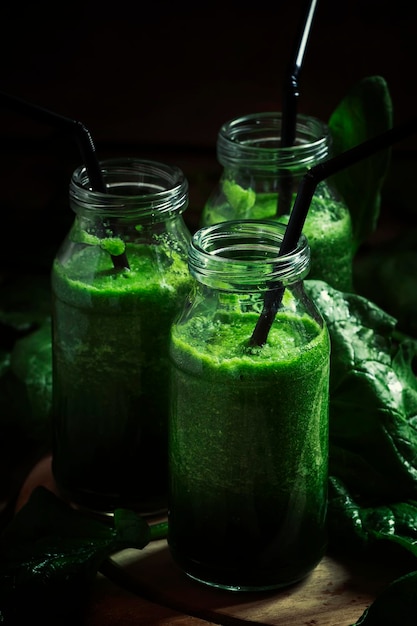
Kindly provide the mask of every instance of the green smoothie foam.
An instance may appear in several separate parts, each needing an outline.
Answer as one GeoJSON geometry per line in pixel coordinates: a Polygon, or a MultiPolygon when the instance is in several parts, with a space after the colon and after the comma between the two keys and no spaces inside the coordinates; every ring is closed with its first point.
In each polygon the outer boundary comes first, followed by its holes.
{"type": "MultiPolygon", "coordinates": [[[[143,510],[166,506],[167,474],[166,456],[168,407],[168,346],[170,325],[191,285],[186,262],[167,246],[127,244],[126,250],[131,270],[115,270],[111,263],[107,246],[91,245],[81,248],[62,264],[56,260],[53,267],[52,280],[54,314],[54,408],[56,419],[53,470],[59,487],[75,503],[99,510],[111,510],[119,505],[143,510]]],[[[116,242],[109,247],[117,249],[116,242]]]]}
{"type": "MultiPolygon", "coordinates": [[[[311,248],[311,264],[309,278],[323,280],[335,288],[344,291],[352,291],[352,273],[353,249],[352,228],[350,214],[345,204],[326,196],[326,188],[319,185],[317,189],[321,193],[313,196],[303,230],[311,248]]],[[[225,180],[222,187],[226,202],[220,203],[208,201],[205,207],[203,215],[203,221],[206,225],[234,219],[276,219],[277,207],[277,193],[256,193],[251,189],[244,189],[235,183],[225,180]]],[[[289,215],[277,217],[283,223],[288,223],[289,215]]],[[[292,204],[296,201],[294,194],[292,204]]]]}
{"type": "Polygon", "coordinates": [[[299,317],[286,313],[279,313],[264,346],[247,349],[247,345],[257,320],[255,313],[231,313],[213,321],[197,316],[173,327],[171,345],[173,397],[171,406],[170,451],[171,475],[171,507],[169,521],[169,545],[174,557],[182,568],[196,578],[220,586],[228,586],[231,580],[236,588],[276,587],[301,579],[320,559],[325,548],[324,524],[327,487],[329,340],[327,330],[307,316],[299,317]]]}

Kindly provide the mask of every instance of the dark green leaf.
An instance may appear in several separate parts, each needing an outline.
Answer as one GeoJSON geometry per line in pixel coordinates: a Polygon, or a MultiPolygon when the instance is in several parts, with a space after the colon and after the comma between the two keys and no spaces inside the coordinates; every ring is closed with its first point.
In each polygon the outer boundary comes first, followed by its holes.
{"type": "Polygon", "coordinates": [[[18,336],[22,336],[27,333],[39,327],[50,314],[50,297],[49,276],[39,275],[32,275],[10,274],[6,278],[2,277],[1,288],[0,315],[0,326],[5,330],[14,331],[18,336]]]}
{"type": "MultiPolygon", "coordinates": [[[[363,79],[342,99],[331,115],[328,124],[333,140],[333,151],[335,155],[345,151],[366,140],[391,128],[393,120],[392,102],[387,84],[382,76],[371,76],[363,79]]],[[[355,249],[375,230],[380,211],[381,191],[387,172],[391,156],[391,148],[376,153],[372,156],[336,174],[332,180],[349,207],[352,221],[355,249]]]]}
{"type": "Polygon", "coordinates": [[[372,248],[372,254],[364,254],[355,259],[354,270],[354,281],[357,291],[373,301],[398,320],[398,329],[417,338],[417,291],[416,287],[417,265],[417,228],[411,228],[396,238],[372,248]]]}
{"type": "Polygon", "coordinates": [[[417,572],[412,572],[392,582],[388,587],[374,602],[364,613],[358,621],[352,626],[415,626],[416,622],[417,608],[417,572]]]}
{"type": "Polygon", "coordinates": [[[11,442],[15,433],[23,440],[36,443],[43,450],[50,444],[50,417],[52,398],[52,364],[49,279],[42,276],[28,276],[8,277],[1,286],[0,323],[0,339],[2,348],[0,366],[0,440],[11,442]]]}
{"type": "MultiPolygon", "coordinates": [[[[380,528],[370,523],[389,510],[397,515],[390,523],[392,528],[404,528],[404,520],[397,517],[405,512],[396,505],[417,499],[417,379],[413,369],[413,362],[417,355],[417,341],[409,338],[397,338],[395,320],[370,301],[356,294],[344,294],[319,281],[306,281],[306,290],[315,302],[326,321],[331,338],[330,399],[330,467],[332,494],[329,510],[329,520],[338,542],[342,543],[348,539],[366,541],[380,528]],[[367,513],[371,510],[379,512],[375,518],[367,513]],[[340,536],[345,530],[347,535],[344,539],[340,536]]],[[[402,532],[401,537],[414,537],[415,523],[410,515],[406,518],[410,533],[402,532]]]]}
{"type": "Polygon", "coordinates": [[[116,510],[113,527],[76,511],[43,487],[37,487],[28,502],[18,513],[0,537],[0,622],[5,624],[12,623],[17,619],[41,617],[43,621],[46,616],[57,620],[66,619],[67,612],[74,619],[73,611],[80,609],[101,564],[109,556],[126,547],[142,549],[150,542],[150,530],[147,522],[130,511],[116,510]]]}
{"type": "Polygon", "coordinates": [[[28,404],[26,415],[25,426],[26,433],[39,440],[49,441],[50,419],[52,400],[52,359],[51,336],[51,321],[47,317],[39,329],[17,340],[11,354],[11,370],[20,381],[25,385],[27,394],[28,404]]]}

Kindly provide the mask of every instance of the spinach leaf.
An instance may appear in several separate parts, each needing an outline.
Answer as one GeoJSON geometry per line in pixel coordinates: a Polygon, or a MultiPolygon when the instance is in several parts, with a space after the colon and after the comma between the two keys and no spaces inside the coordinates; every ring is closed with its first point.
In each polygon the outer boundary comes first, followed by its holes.
{"type": "Polygon", "coordinates": [[[395,624],[401,624],[401,626],[415,626],[417,610],[417,596],[416,592],[417,584],[417,572],[412,572],[392,582],[388,587],[373,603],[353,626],[392,626],[395,624]]]}
{"type": "Polygon", "coordinates": [[[3,504],[0,508],[0,529],[6,524],[13,512],[13,502],[25,476],[37,459],[50,449],[51,441],[52,368],[51,349],[50,294],[49,277],[40,274],[16,275],[2,274],[0,281],[1,296],[0,301],[0,500],[3,504]]]}
{"type": "MultiPolygon", "coordinates": [[[[353,87],[335,108],[328,121],[328,125],[333,139],[333,155],[339,154],[362,142],[391,128],[393,120],[393,108],[390,93],[386,82],[383,77],[377,75],[366,77],[353,87]]],[[[372,156],[336,174],[331,179],[347,204],[352,218],[354,248],[356,251],[375,229],[380,214],[381,192],[391,159],[391,148],[377,152],[372,156]]]]}
{"type": "Polygon", "coordinates": [[[26,387],[27,401],[25,416],[23,423],[25,431],[38,441],[50,443],[50,422],[52,406],[52,370],[51,347],[51,321],[48,316],[42,323],[38,329],[16,341],[11,354],[10,366],[13,373],[26,387]]]}
{"type": "Polygon", "coordinates": [[[119,509],[115,510],[113,527],[70,508],[67,504],[43,487],[37,487],[26,504],[22,507],[0,537],[0,622],[6,626],[30,618],[33,622],[38,616],[42,623],[76,623],[100,566],[108,556],[126,547],[143,549],[152,538],[152,532],[146,521],[130,511],[119,509]]]}
{"type": "MultiPolygon", "coordinates": [[[[396,319],[362,296],[338,292],[323,282],[306,280],[306,291],[315,302],[327,323],[331,339],[329,495],[328,522],[330,549],[339,553],[371,554],[409,556],[410,569],[415,569],[414,559],[417,555],[417,378],[414,370],[417,357],[417,340],[398,334],[396,319]]],[[[404,626],[414,624],[417,605],[417,570],[391,583],[365,612],[354,626],[382,626],[400,623],[404,626]]]]}
{"type": "Polygon", "coordinates": [[[330,486],[329,526],[334,545],[345,545],[350,542],[372,543],[377,537],[375,532],[387,514],[389,506],[391,537],[402,536],[408,549],[413,551],[413,543],[417,538],[417,509],[411,515],[408,501],[417,501],[417,378],[413,370],[417,357],[417,341],[407,337],[398,337],[396,333],[396,320],[370,301],[358,295],[339,292],[323,282],[306,280],[306,291],[317,305],[328,326],[332,345],[330,375],[330,486]]]}
{"type": "Polygon", "coordinates": [[[52,388],[51,339],[50,299],[49,278],[37,275],[22,276],[9,277],[1,284],[0,323],[0,439],[11,441],[11,431],[19,433],[21,438],[39,445],[42,450],[50,441],[50,420],[52,388]]]}
{"type": "Polygon", "coordinates": [[[398,320],[398,329],[405,333],[417,338],[417,291],[416,286],[417,264],[417,229],[410,228],[407,232],[391,239],[388,245],[385,241],[377,245],[373,246],[371,254],[364,254],[355,259],[354,270],[354,281],[357,291],[377,304],[392,315],[398,320]]]}

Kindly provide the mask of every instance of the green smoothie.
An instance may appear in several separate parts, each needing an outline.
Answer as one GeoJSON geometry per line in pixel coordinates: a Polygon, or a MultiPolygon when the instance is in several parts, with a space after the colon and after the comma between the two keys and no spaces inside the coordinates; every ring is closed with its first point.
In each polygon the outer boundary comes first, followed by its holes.
{"type": "Polygon", "coordinates": [[[127,244],[126,251],[131,269],[119,270],[112,266],[108,252],[97,245],[80,246],[63,262],[55,260],[52,273],[53,310],[54,410],[55,434],[53,464],[54,475],[60,489],[75,504],[100,511],[111,511],[120,505],[144,513],[166,509],[167,481],[167,453],[168,385],[169,368],[168,359],[169,331],[172,320],[181,307],[190,284],[186,260],[162,241],[160,245],[127,244]]]}
{"type": "MultiPolygon", "coordinates": [[[[348,292],[352,290],[353,245],[352,227],[350,214],[345,204],[334,199],[326,191],[326,186],[316,188],[318,192],[313,196],[303,230],[311,248],[311,264],[309,278],[322,280],[339,290],[348,292]]],[[[268,219],[275,218],[277,210],[277,193],[256,193],[250,189],[244,189],[238,185],[226,180],[222,188],[226,201],[220,202],[220,198],[215,198],[208,201],[203,212],[203,223],[207,225],[233,219],[268,219]]],[[[289,215],[277,217],[283,223],[288,223],[289,215]]],[[[292,204],[296,199],[294,194],[292,204]]]]}
{"type": "Polygon", "coordinates": [[[169,448],[170,470],[169,546],[175,560],[190,576],[215,586],[233,589],[265,589],[285,586],[303,578],[321,559],[326,545],[325,522],[327,498],[329,338],[327,329],[305,314],[300,316],[287,311],[279,312],[264,347],[247,348],[248,342],[257,321],[257,314],[242,309],[209,319],[201,315],[192,316],[173,326],[171,340],[172,376],[172,394],[169,448]]]}

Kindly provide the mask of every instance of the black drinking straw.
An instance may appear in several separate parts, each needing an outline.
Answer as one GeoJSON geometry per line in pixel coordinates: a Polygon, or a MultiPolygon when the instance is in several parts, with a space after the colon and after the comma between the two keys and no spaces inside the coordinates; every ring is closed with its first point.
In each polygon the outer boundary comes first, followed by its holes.
{"type": "MultiPolygon", "coordinates": [[[[82,122],[66,117],[24,100],[16,96],[0,91],[0,102],[8,106],[11,110],[25,114],[35,119],[60,128],[74,135],[80,149],[81,157],[86,168],[92,190],[107,194],[107,189],[103,179],[93,140],[90,132],[82,122]]],[[[130,268],[125,252],[120,255],[111,255],[114,267],[119,269],[124,268],[130,268]]]]}
{"type": "MultiPolygon", "coordinates": [[[[296,135],[297,100],[299,96],[299,84],[298,82],[306,48],[310,36],[311,28],[317,4],[317,0],[308,0],[301,20],[295,46],[287,72],[285,77],[283,90],[284,96],[282,106],[281,139],[281,148],[294,146],[296,135]]],[[[292,194],[292,177],[290,171],[281,171],[280,176],[277,211],[277,215],[283,215],[288,213],[291,206],[292,194]]]]}
{"type": "MultiPolygon", "coordinates": [[[[417,131],[417,116],[384,132],[336,156],[314,166],[306,173],[301,182],[290,216],[278,254],[280,256],[287,254],[295,249],[299,240],[315,189],[318,183],[344,169],[349,167],[383,149],[387,148],[417,131]]],[[[284,291],[283,287],[268,289],[265,295],[263,309],[249,342],[249,346],[261,346],[265,344],[268,334],[281,303],[284,291]]]]}

